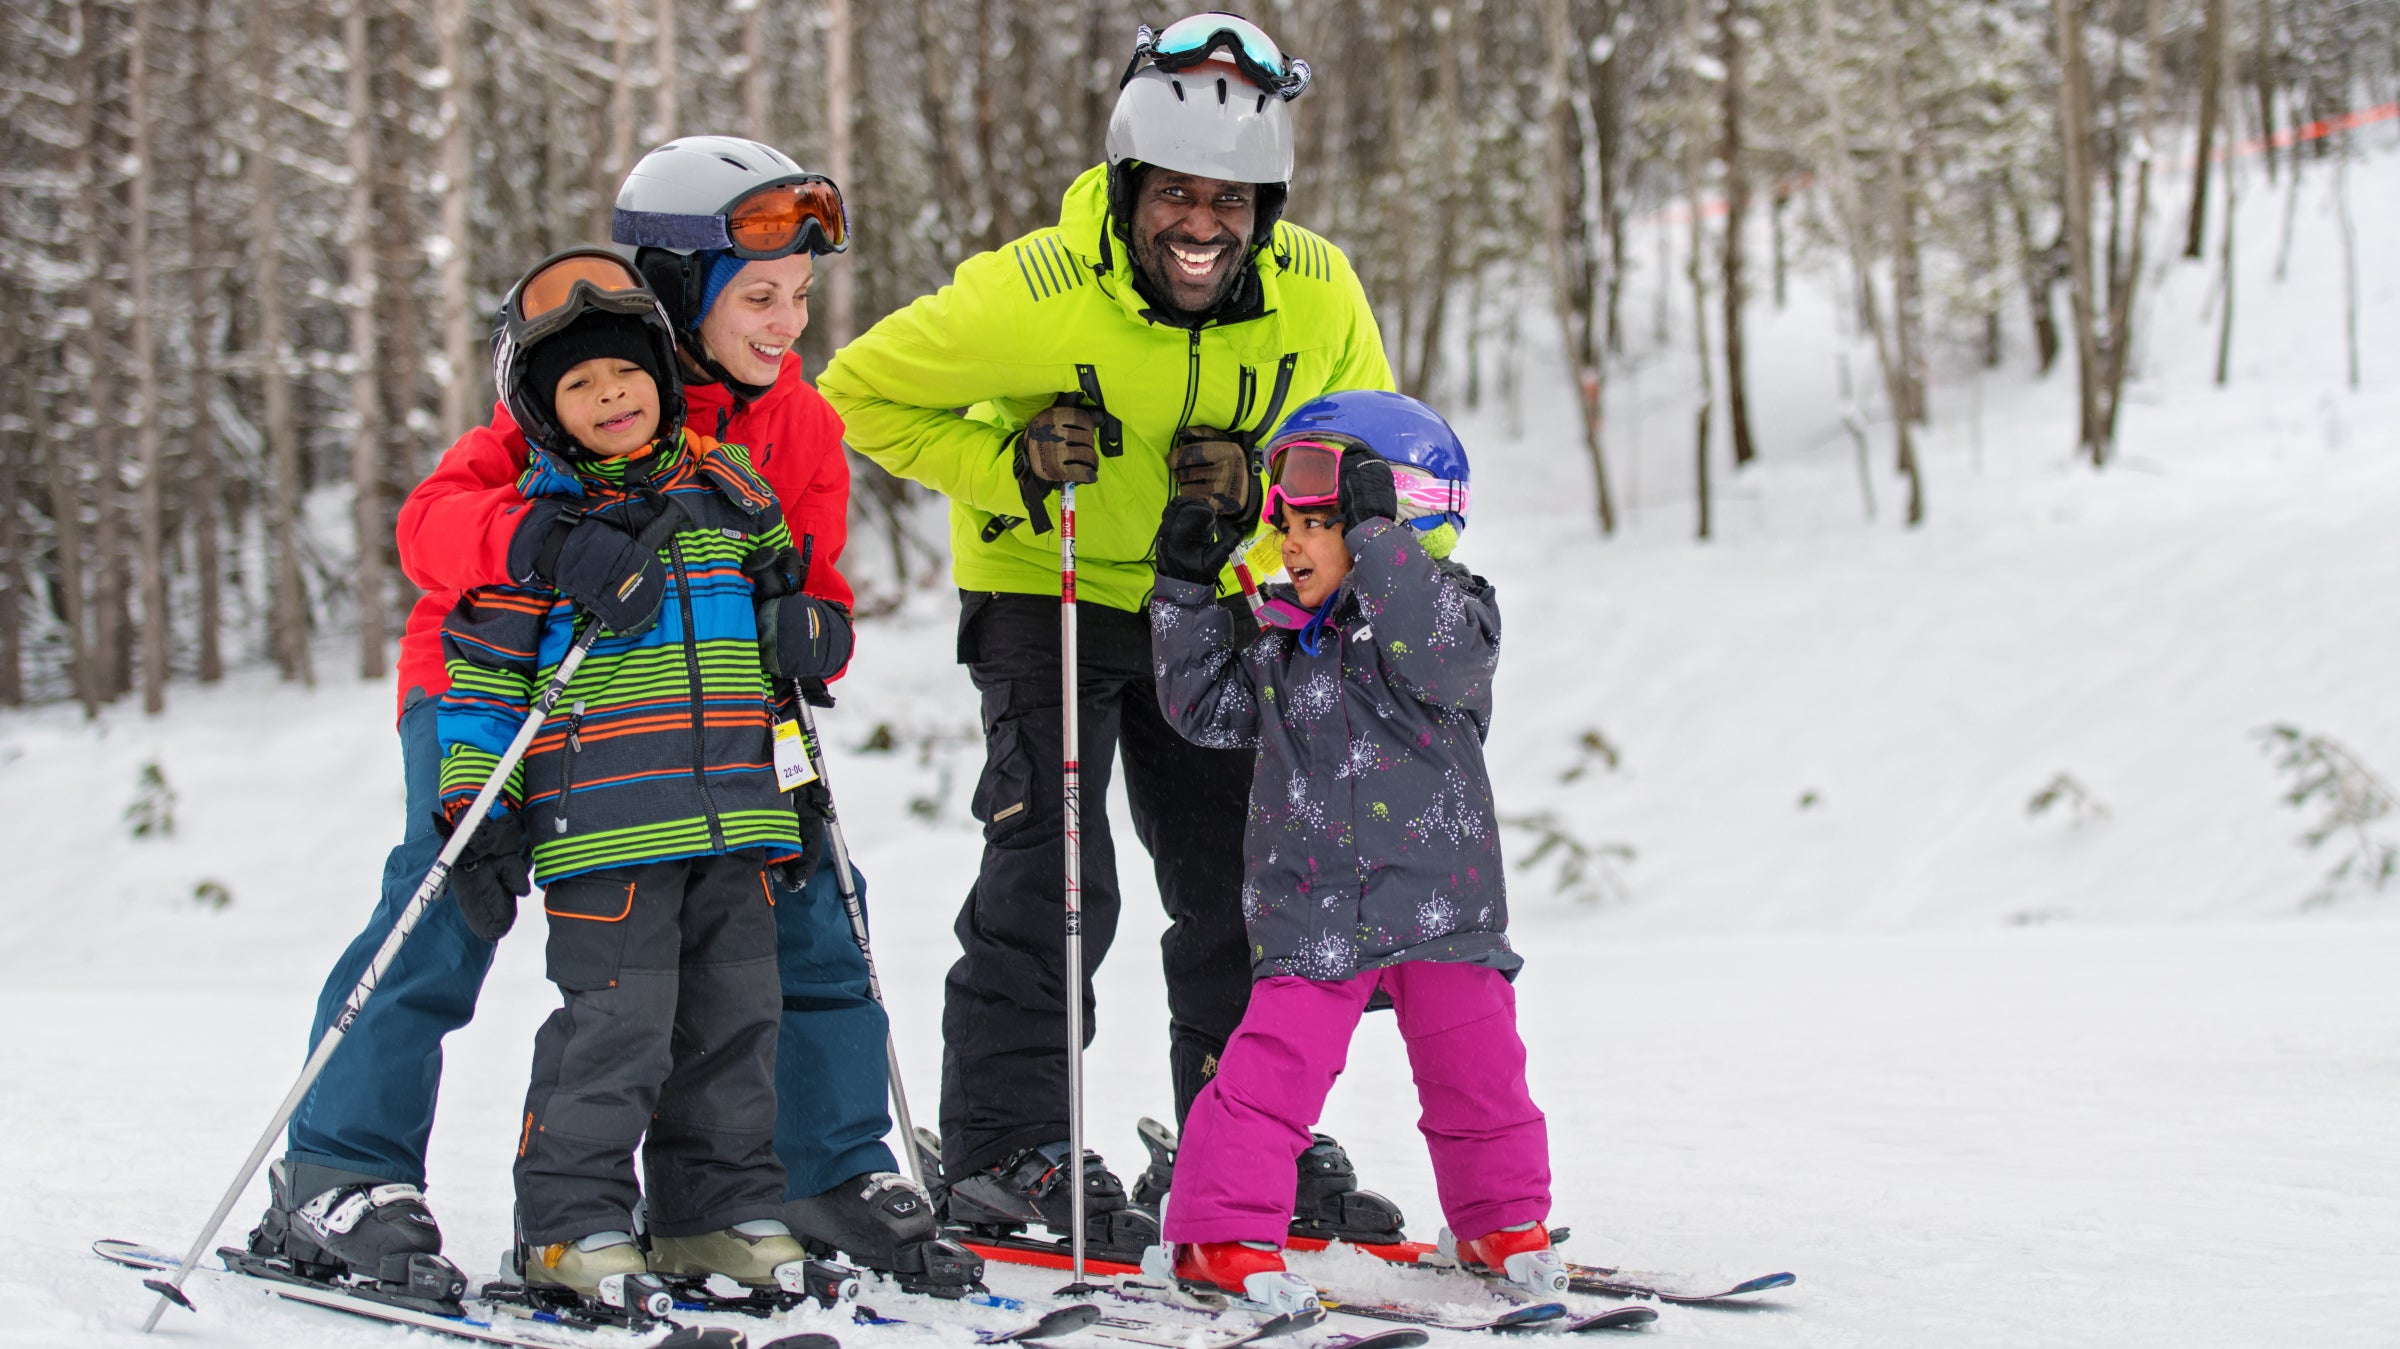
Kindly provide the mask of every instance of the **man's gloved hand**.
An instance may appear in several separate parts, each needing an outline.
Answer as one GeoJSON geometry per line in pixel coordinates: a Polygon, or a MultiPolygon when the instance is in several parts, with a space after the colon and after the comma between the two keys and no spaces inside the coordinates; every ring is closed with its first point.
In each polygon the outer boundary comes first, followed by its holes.
{"type": "MultiPolygon", "coordinates": [[[[447,879],[449,891],[471,933],[485,941],[496,941],[511,929],[517,913],[517,902],[530,890],[530,878],[525,857],[523,827],[517,813],[496,811],[487,815],[454,864],[447,879]]],[[[447,812],[436,815],[436,828],[446,839],[454,831],[457,820],[447,812]]],[[[466,802],[460,801],[457,812],[463,816],[466,802]]]]}
{"type": "Polygon", "coordinates": [[[510,545],[507,562],[510,574],[523,583],[539,583],[561,592],[593,615],[606,631],[620,636],[639,634],[656,620],[666,592],[664,569],[655,550],[646,548],[613,516],[587,515],[568,503],[552,500],[532,501],[510,545]]]}
{"type": "Polygon", "coordinates": [[[1168,499],[1153,551],[1153,564],[1159,574],[1179,580],[1212,586],[1249,531],[1249,519],[1224,495],[1206,501],[1178,495],[1168,499]]]}
{"type": "Polygon", "coordinates": [[[1370,450],[1348,447],[1343,453],[1340,468],[1338,501],[1343,515],[1345,532],[1370,519],[1398,520],[1398,503],[1391,465],[1370,450]]]}
{"type": "Polygon", "coordinates": [[[851,656],[854,641],[851,621],[841,605],[804,594],[791,594],[758,606],[761,648],[770,675],[782,679],[825,680],[841,671],[851,656]]]}
{"type": "Polygon", "coordinates": [[[1204,501],[1220,496],[1232,501],[1234,513],[1254,509],[1252,502],[1259,495],[1248,449],[1228,432],[1213,427],[1191,426],[1179,433],[1168,462],[1180,496],[1204,501]]]}
{"type": "Polygon", "coordinates": [[[1096,482],[1099,453],[1096,442],[1103,417],[1099,410],[1062,396],[1062,400],[1039,412],[1015,438],[1013,467],[1028,518],[1040,533],[1050,528],[1045,500],[1064,482],[1084,484],[1096,482]]]}

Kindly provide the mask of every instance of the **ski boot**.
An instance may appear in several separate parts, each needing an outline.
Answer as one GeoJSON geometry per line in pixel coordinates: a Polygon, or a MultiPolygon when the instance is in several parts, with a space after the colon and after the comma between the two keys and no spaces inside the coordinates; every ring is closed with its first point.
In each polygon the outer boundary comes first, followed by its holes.
{"type": "Polygon", "coordinates": [[[792,1234],[816,1255],[844,1257],[856,1265],[891,1276],[904,1291],[946,1298],[982,1291],[983,1261],[958,1243],[941,1237],[931,1202],[925,1193],[901,1174],[873,1171],[856,1176],[823,1193],[785,1202],[782,1215],[792,1234]]]}
{"type": "MultiPolygon", "coordinates": [[[[949,1186],[946,1195],[947,1221],[986,1235],[1011,1236],[1028,1223],[1041,1223],[1063,1238],[1072,1230],[1072,1197],[1068,1192],[1072,1172],[1066,1142],[1021,1151],[992,1167],[962,1177],[949,1186]]],[[[1122,1183],[1096,1153],[1085,1152],[1084,1202],[1087,1252],[1100,1258],[1135,1262],[1160,1239],[1157,1221],[1151,1214],[1130,1206],[1122,1183]]]]}
{"type": "MultiPolygon", "coordinates": [[[[612,1231],[588,1235],[577,1240],[534,1247],[520,1245],[503,1269],[520,1277],[527,1301],[546,1310],[588,1313],[599,1321],[641,1329],[651,1319],[666,1317],[673,1308],[673,1300],[662,1280],[654,1275],[631,1233],[612,1231]]],[[[499,1290],[487,1288],[487,1298],[499,1290]]]]}
{"type": "MultiPolygon", "coordinates": [[[[1353,1167],[1341,1146],[1330,1135],[1315,1133],[1311,1146],[1300,1155],[1292,1221],[1288,1229],[1290,1236],[1386,1245],[1403,1241],[1403,1216],[1394,1203],[1379,1194],[1358,1189],[1353,1167]]],[[[1175,1132],[1155,1119],[1143,1118],[1137,1127],[1151,1160],[1132,1192],[1134,1204],[1157,1214],[1171,1186],[1179,1140],[1175,1132]]]]}
{"type": "Polygon", "coordinates": [[[1460,1241],[1445,1227],[1438,1243],[1442,1253],[1455,1259],[1462,1267],[1482,1277],[1500,1280],[1526,1292],[1549,1298],[1567,1292],[1569,1277],[1564,1260],[1553,1247],[1550,1231],[1539,1221],[1504,1228],[1472,1241],[1460,1241]]]}
{"type": "Polygon", "coordinates": [[[1311,1146],[1300,1155],[1293,1216],[1289,1229],[1292,1235],[1371,1244],[1388,1244],[1403,1241],[1403,1215],[1394,1203],[1378,1193],[1359,1189],[1353,1167],[1344,1149],[1330,1135],[1314,1132],[1311,1146]]]}
{"type": "Polygon", "coordinates": [[[440,1255],[441,1235],[418,1187],[313,1163],[296,1163],[286,1158],[269,1164],[270,1206],[246,1241],[251,1255],[303,1279],[365,1288],[394,1301],[431,1303],[447,1314],[456,1314],[466,1286],[462,1272],[440,1255]]]}
{"type": "Polygon", "coordinates": [[[1222,1295],[1271,1316],[1306,1312],[1321,1306],[1316,1288],[1306,1280],[1287,1271],[1281,1250],[1270,1243],[1230,1241],[1179,1244],[1172,1247],[1154,1246],[1145,1251],[1142,1263],[1145,1274],[1155,1281],[1190,1292],[1222,1295]]]}
{"type": "Polygon", "coordinates": [[[651,1236],[649,1266],[653,1273],[688,1289],[697,1297],[715,1304],[772,1303],[770,1310],[782,1310],[810,1297],[827,1306],[856,1299],[859,1284],[853,1270],[811,1258],[780,1219],[757,1219],[712,1232],[686,1237],[651,1236]],[[748,1289],[748,1297],[723,1298],[704,1287],[713,1276],[722,1276],[748,1289]]]}

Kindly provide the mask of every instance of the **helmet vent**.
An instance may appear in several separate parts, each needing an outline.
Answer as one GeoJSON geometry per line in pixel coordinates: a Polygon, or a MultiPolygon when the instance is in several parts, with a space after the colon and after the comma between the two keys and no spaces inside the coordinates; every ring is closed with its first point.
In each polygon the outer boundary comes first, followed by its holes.
{"type": "Polygon", "coordinates": [[[1187,101],[1184,89],[1180,80],[1170,80],[1171,86],[1179,103],[1187,101]]]}
{"type": "Polygon", "coordinates": [[[754,172],[751,167],[729,156],[719,154],[720,161],[744,172],[754,172]]]}
{"type": "Polygon", "coordinates": [[[1227,105],[1229,97],[1229,90],[1228,83],[1224,78],[1220,78],[1216,82],[1217,86],[1218,100],[1221,106],[1227,105]]]}
{"type": "Polygon", "coordinates": [[[1255,111],[1260,114],[1263,114],[1265,110],[1268,96],[1262,92],[1257,98],[1255,111]]]}

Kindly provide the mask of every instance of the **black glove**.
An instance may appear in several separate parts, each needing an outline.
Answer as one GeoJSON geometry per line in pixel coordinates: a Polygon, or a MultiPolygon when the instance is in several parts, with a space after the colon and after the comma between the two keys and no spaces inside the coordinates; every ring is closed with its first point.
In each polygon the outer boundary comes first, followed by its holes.
{"type": "Polygon", "coordinates": [[[1204,501],[1221,496],[1231,500],[1236,510],[1250,509],[1258,492],[1249,450],[1229,432],[1206,426],[1191,426],[1179,433],[1168,462],[1180,496],[1204,501]]]}
{"type": "MultiPolygon", "coordinates": [[[[453,865],[448,877],[448,888],[470,932],[486,942],[496,941],[511,929],[517,913],[517,902],[530,890],[530,878],[524,854],[523,828],[515,812],[488,814],[453,865]]],[[[454,830],[456,821],[445,814],[436,816],[436,828],[447,838],[454,830]]]]}
{"type": "Polygon", "coordinates": [[[647,547],[614,516],[588,515],[569,504],[551,499],[532,502],[509,547],[509,573],[523,582],[539,582],[567,596],[595,616],[605,630],[615,635],[635,635],[655,622],[668,586],[655,548],[647,547]]]}
{"type": "Polygon", "coordinates": [[[800,857],[779,865],[777,879],[779,883],[795,891],[804,889],[819,868],[830,858],[829,823],[833,816],[832,798],[823,780],[817,779],[789,792],[797,815],[803,850],[800,857]]]}
{"type": "Polygon", "coordinates": [[[740,569],[752,583],[755,599],[762,603],[799,593],[804,589],[809,567],[801,554],[790,548],[770,549],[761,547],[748,554],[740,569]]]}
{"type": "Polygon", "coordinates": [[[1212,586],[1249,531],[1249,521],[1230,498],[1222,496],[1206,501],[1178,495],[1168,500],[1154,547],[1153,565],[1159,574],[1175,579],[1212,586]]]}
{"type": "Polygon", "coordinates": [[[824,680],[842,671],[853,651],[853,633],[849,617],[841,605],[804,594],[793,594],[758,606],[761,648],[770,675],[781,679],[824,680]]]}
{"type": "Polygon", "coordinates": [[[1377,519],[1390,521],[1398,519],[1398,500],[1390,464],[1369,450],[1348,448],[1341,459],[1338,498],[1343,517],[1345,532],[1368,520],[1377,519]]]}

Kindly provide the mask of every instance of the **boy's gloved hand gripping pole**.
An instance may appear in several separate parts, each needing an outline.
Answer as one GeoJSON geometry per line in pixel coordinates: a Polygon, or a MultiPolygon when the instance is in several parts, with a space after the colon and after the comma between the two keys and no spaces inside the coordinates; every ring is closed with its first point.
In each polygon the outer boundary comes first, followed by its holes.
{"type": "MultiPolygon", "coordinates": [[[[325,1031],[302,1070],[180,1264],[169,1277],[144,1281],[160,1297],[141,1328],[146,1333],[154,1329],[169,1302],[193,1309],[182,1288],[296,1110],[355,1021],[412,930],[445,887],[451,869],[489,813],[507,781],[602,631],[599,623],[588,619],[493,771],[468,808],[339,1013],[325,1031]]],[[[660,513],[639,536],[641,545],[655,552],[686,518],[682,507],[660,493],[654,498],[660,513]]]]}

